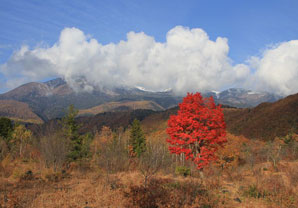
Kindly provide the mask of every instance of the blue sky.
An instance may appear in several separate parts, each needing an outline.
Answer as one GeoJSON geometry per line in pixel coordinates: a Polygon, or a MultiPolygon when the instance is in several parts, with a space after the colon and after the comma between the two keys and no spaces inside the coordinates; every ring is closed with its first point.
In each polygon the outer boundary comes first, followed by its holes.
{"type": "MultiPolygon", "coordinates": [[[[98,1],[92,0],[73,0],[69,1],[57,0],[0,0],[0,64],[2,65],[8,62],[13,53],[19,50],[22,45],[28,45],[31,49],[37,47],[50,47],[57,42],[63,29],[75,27],[104,45],[111,42],[116,43],[122,40],[126,40],[126,34],[131,31],[138,32],[143,32],[148,36],[153,37],[156,42],[165,42],[167,32],[178,25],[189,28],[202,28],[208,35],[211,41],[215,41],[217,37],[224,37],[228,39],[229,52],[228,56],[233,65],[245,63],[253,56],[260,56],[268,46],[298,39],[298,0],[265,0],[261,1],[253,0],[246,1],[232,0],[166,0],[162,1],[158,0],[102,0],[98,1]]],[[[2,92],[9,89],[4,83],[12,77],[0,72],[0,84],[2,81],[2,92]]]]}

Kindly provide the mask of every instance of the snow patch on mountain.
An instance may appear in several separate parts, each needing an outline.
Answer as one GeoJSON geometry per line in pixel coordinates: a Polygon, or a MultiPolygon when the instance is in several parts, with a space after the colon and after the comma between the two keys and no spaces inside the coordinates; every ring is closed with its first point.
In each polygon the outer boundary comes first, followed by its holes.
{"type": "Polygon", "coordinates": [[[170,88],[162,90],[156,91],[148,89],[144,89],[146,88],[140,86],[136,86],[137,89],[145,92],[159,93],[163,92],[164,93],[172,91],[172,89],[170,88]]]}

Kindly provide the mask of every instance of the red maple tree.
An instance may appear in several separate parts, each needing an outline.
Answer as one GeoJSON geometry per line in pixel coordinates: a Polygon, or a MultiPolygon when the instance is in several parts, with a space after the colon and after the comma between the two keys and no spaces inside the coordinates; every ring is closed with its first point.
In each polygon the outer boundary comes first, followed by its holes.
{"type": "Polygon", "coordinates": [[[227,142],[226,137],[225,125],[223,113],[220,105],[216,106],[212,97],[208,98],[203,98],[200,93],[188,93],[187,95],[179,105],[178,115],[173,115],[169,118],[167,132],[170,137],[166,140],[170,144],[169,149],[171,153],[180,155],[181,154],[185,154],[185,159],[193,161],[197,165],[197,169],[201,169],[216,159],[215,153],[220,146],[227,142]]]}

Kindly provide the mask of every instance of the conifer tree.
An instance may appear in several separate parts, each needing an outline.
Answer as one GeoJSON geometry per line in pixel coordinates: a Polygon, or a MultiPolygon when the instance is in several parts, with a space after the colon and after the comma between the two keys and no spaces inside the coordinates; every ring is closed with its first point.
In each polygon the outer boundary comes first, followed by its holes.
{"type": "Polygon", "coordinates": [[[69,148],[70,150],[68,156],[70,160],[76,160],[82,157],[82,137],[80,137],[78,132],[79,128],[79,125],[76,123],[75,118],[77,116],[78,112],[79,111],[75,109],[73,105],[70,105],[66,114],[62,119],[62,127],[64,136],[65,136],[69,143],[69,148]]]}
{"type": "Polygon", "coordinates": [[[0,120],[0,137],[1,137],[6,141],[4,142],[8,143],[11,137],[11,135],[13,131],[13,126],[12,122],[9,118],[1,117],[0,120]]]}
{"type": "Polygon", "coordinates": [[[142,130],[140,125],[140,121],[136,119],[135,119],[132,124],[132,128],[130,133],[130,145],[132,149],[131,150],[136,156],[140,157],[141,154],[146,151],[146,142],[145,137],[142,130]]]}

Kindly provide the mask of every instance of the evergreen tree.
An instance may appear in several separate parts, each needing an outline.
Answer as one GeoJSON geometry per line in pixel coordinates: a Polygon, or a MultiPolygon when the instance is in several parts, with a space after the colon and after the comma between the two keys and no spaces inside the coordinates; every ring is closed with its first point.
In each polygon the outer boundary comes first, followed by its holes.
{"type": "Polygon", "coordinates": [[[13,127],[12,121],[10,119],[3,117],[1,117],[0,120],[0,161],[4,158],[9,151],[10,149],[11,144],[10,143],[12,137],[13,127]]]}
{"type": "Polygon", "coordinates": [[[0,120],[0,137],[1,137],[6,141],[4,142],[8,143],[11,137],[11,136],[13,129],[13,125],[11,120],[7,118],[3,117],[1,117],[0,120]]]}
{"type": "Polygon", "coordinates": [[[63,133],[69,143],[69,152],[68,156],[70,160],[75,160],[80,159],[83,155],[82,156],[83,144],[82,137],[78,134],[79,126],[76,122],[75,119],[79,111],[75,109],[73,105],[70,105],[66,114],[62,119],[62,123],[63,133]]]}
{"type": "Polygon", "coordinates": [[[142,130],[140,125],[140,121],[136,119],[135,119],[132,124],[132,128],[130,133],[130,145],[132,148],[132,152],[138,156],[139,157],[142,153],[146,151],[146,142],[145,137],[142,130]]]}

